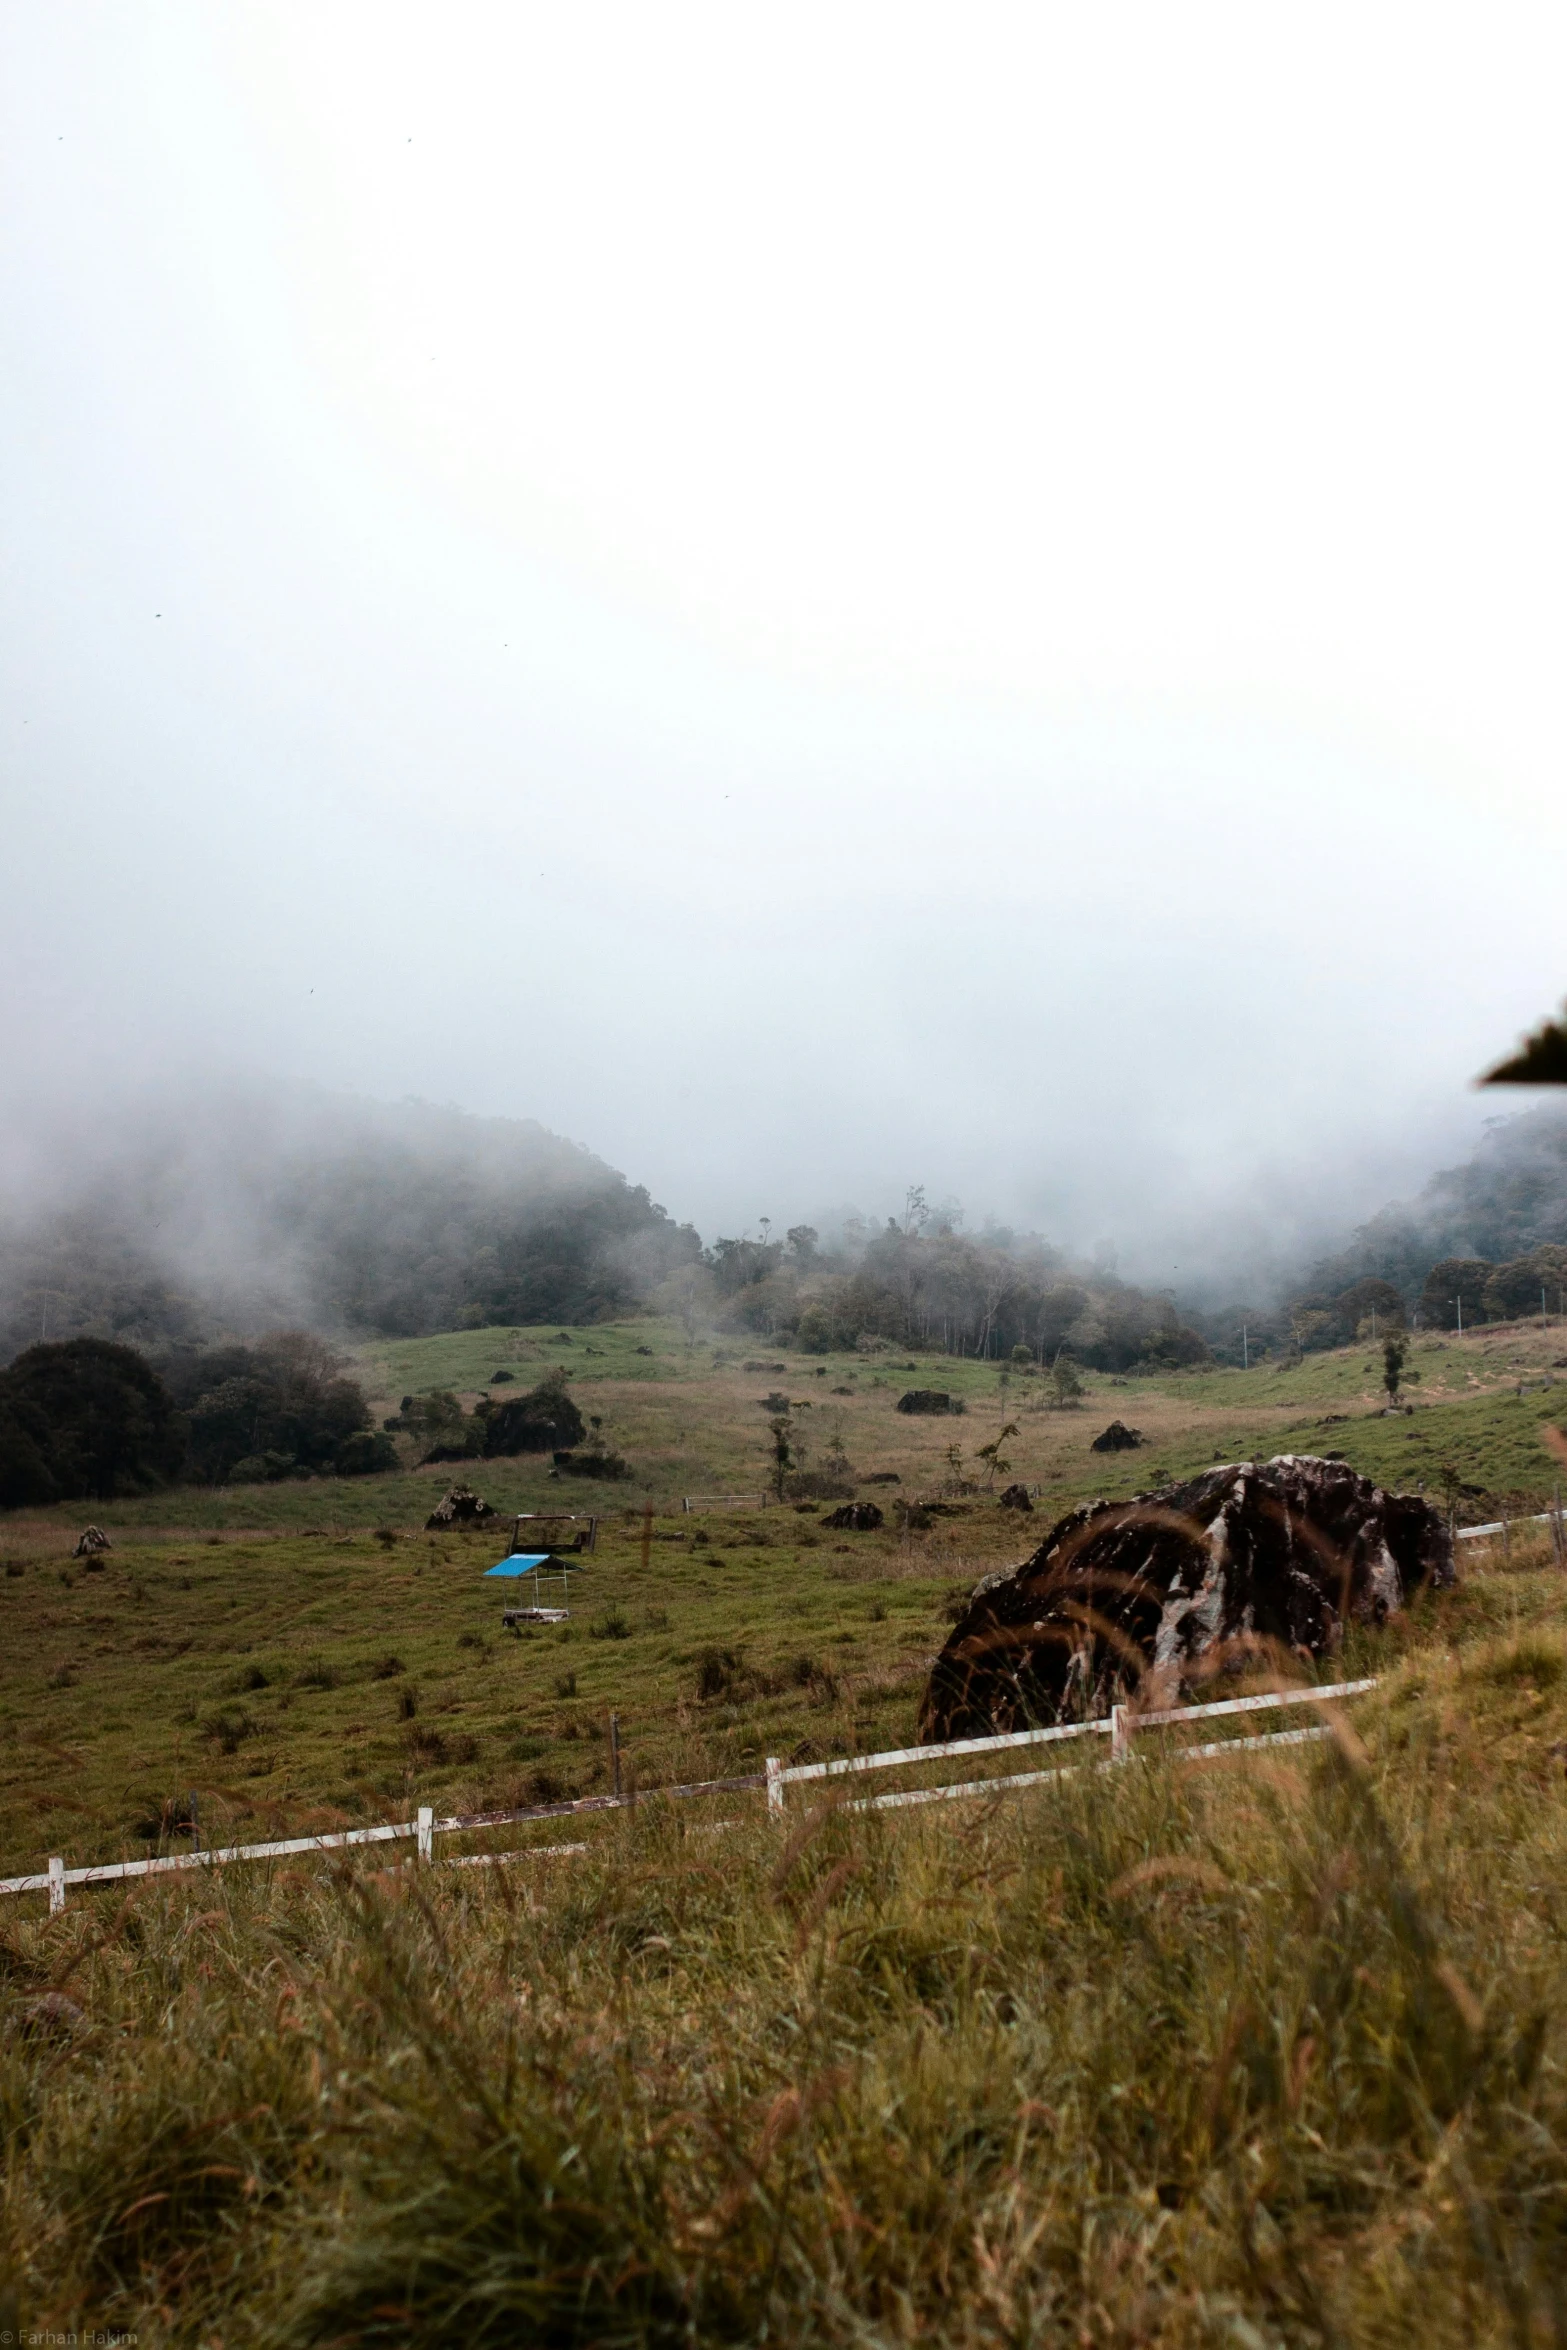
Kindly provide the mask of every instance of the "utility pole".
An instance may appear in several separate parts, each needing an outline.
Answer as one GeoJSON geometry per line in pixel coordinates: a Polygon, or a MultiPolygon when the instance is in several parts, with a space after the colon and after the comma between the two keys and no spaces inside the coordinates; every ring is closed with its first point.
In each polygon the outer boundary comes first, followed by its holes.
{"type": "Polygon", "coordinates": [[[1243,1371],[1249,1370],[1249,1354],[1247,1324],[1243,1321],[1241,1328],[1243,1343],[1243,1371]]]}
{"type": "Polygon", "coordinates": [[[1462,1314],[1462,1298],[1460,1293],[1455,1300],[1457,1311],[1457,1335],[1461,1337],[1463,1333],[1462,1314]]]}
{"type": "Polygon", "coordinates": [[[1371,1311],[1373,1345],[1377,1340],[1377,1330],[1376,1309],[1374,1304],[1371,1311]]]}

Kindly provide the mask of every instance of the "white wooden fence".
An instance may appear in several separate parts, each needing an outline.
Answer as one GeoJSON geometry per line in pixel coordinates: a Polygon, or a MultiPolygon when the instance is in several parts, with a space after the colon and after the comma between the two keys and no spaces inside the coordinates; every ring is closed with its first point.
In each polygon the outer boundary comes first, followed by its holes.
{"type": "Polygon", "coordinates": [[[496,1812],[436,1818],[431,1806],[419,1807],[414,1820],[248,1845],[210,1848],[140,1860],[67,1868],[61,1856],[52,1856],[45,1872],[0,1880],[0,1895],[48,1890],[51,1914],[64,1909],[67,1887],[104,1884],[231,1863],[286,1857],[413,1838],[418,1860],[432,1861],[436,1835],[478,1832],[503,1826],[625,1808],[656,1797],[675,1799],[764,1787],[764,1775],[757,1773],[705,1782],[659,1787],[496,1812]]]}
{"type": "MultiPolygon", "coordinates": [[[[901,1767],[946,1763],[958,1758],[1098,1737],[1110,1739],[1109,1765],[1129,1760],[1136,1735],[1147,1730],[1300,1705],[1320,1704],[1365,1694],[1378,1684],[1371,1678],[1340,1684],[1282,1690],[1249,1697],[1144,1712],[1118,1704],[1106,1718],[789,1766],[770,1756],[762,1773],[592,1797],[507,1811],[436,1818],[431,1806],[420,1807],[412,1821],[69,1869],[62,1856],[51,1856],[45,1871],[0,1880],[0,1895],[47,1892],[51,1915],[65,1909],[68,1887],[101,1885],[240,1862],[299,1856],[412,1839],[418,1861],[433,1861],[435,1836],[479,1832],[504,1826],[626,1808],[655,1798],[676,1799],[765,1788],[769,1813],[783,1813],[788,1786],[901,1767]]],[[[1069,1773],[1059,1770],[1035,1771],[907,1789],[848,1801],[843,1808],[855,1812],[906,1807],[1045,1786],[1069,1773]]],[[[1173,1759],[1193,1762],[1265,1747],[1301,1744],[1330,1737],[1330,1728],[1320,1725],[1177,1748],[1173,1759]]],[[[588,1851],[586,1844],[528,1848],[512,1855],[460,1855],[449,1865],[487,1865],[498,1859],[567,1856],[588,1851]]]]}
{"type": "MultiPolygon", "coordinates": [[[[1357,1696],[1377,1686],[1375,1677],[1342,1684],[1288,1690],[1194,1706],[1184,1706],[1141,1713],[1131,1706],[1117,1705],[1108,1718],[787,1767],[777,1758],[766,1759],[768,1808],[778,1813],[785,1808],[785,1789],[792,1784],[937,1761],[947,1758],[1103,1736],[1110,1738],[1110,1761],[1118,1763],[1129,1759],[1135,1734],[1141,1730],[1357,1696]]],[[[898,1791],[855,1801],[843,1807],[855,1811],[903,1807],[1040,1786],[1064,1774],[1056,1771],[1032,1771],[1000,1777],[898,1791]]],[[[1264,1746],[1305,1743],[1332,1736],[1325,1725],[1176,1749],[1176,1760],[1205,1759],[1264,1746]]]]}

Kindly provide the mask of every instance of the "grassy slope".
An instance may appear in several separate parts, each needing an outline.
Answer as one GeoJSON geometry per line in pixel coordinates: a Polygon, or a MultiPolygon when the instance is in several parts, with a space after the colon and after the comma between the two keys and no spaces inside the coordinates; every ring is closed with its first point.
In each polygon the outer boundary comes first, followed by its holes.
{"type": "MultiPolygon", "coordinates": [[[[740,2342],[1222,2346],[1541,2343],[1562,2337],[1567,2215],[1567,1590],[1539,1533],[1514,1541],[1511,1570],[1476,1544],[1457,1592],[1424,1597],[1386,1634],[1351,1636],[1343,1666],[1384,1676],[1355,1712],[1370,1762],[1304,1749],[1203,1773],[1148,1767],[1005,1803],[850,1822],[797,1805],[781,1838],[755,1796],[712,1806],[583,1822],[584,1858],[496,1871],[261,1868],[80,1898],[52,1922],[33,1898],[0,1913],[0,2324],[124,2325],[148,2345],[740,2342]]],[[[547,1344],[661,1500],[645,1568],[638,1510],[615,1516],[562,1632],[503,1638],[486,1536],[429,1539],[417,1529],[438,1476],[205,1497],[188,1514],[236,1512],[229,1532],[166,1534],[172,1502],[106,1511],[120,1538],[101,1573],[67,1562],[78,1511],[7,1523],[0,1591],[0,1846],[10,1867],[144,1849],[135,1822],[194,1785],[207,1828],[241,1835],[605,1785],[609,1709],[645,1781],[905,1737],[948,1594],[1029,1537],[983,1498],[924,1536],[835,1537],[793,1509],[679,1517],[674,1494],[757,1480],[766,1376],[642,1327],[547,1344]],[[698,1696],[706,1650],[726,1685],[698,1696]]],[[[1565,1397],[1504,1391],[1512,1353],[1558,1343],[1525,1335],[1424,1352],[1416,1418],[1375,1419],[1365,1354],[1314,1359],[1299,1370],[1095,1386],[1082,1413],[1043,1413],[981,1365],[941,1367],[971,1407],[959,1422],[905,1421],[890,1407],[910,1374],[794,1362],[777,1383],[841,1425],[852,1456],[927,1491],[954,1438],[971,1454],[1009,1411],[1022,1419],[1015,1465],[1061,1503],[1234,1455],[1332,1444],[1365,1467],[1404,1466],[1410,1433],[1541,1491],[1553,1472],[1531,1429],[1565,1397]],[[1146,1451],[1102,1460],[1085,1448],[1112,1410],[1146,1429],[1146,1451]]],[[[498,1367],[489,1332],[379,1362],[387,1393],[498,1367]]],[[[508,1504],[559,1498],[537,1467],[501,1464],[478,1481],[508,1504]]]]}
{"type": "Polygon", "coordinates": [[[1303,2350],[1309,2345],[1541,2346],[1561,2338],[1567,2222],[1567,1591],[1535,1557],[1474,1575],[1347,1659],[1386,1676],[1355,1716],[1365,1743],[1192,1772],[1149,1763],[1000,1805],[852,1820],[797,1807],[780,1833],[752,1799],[729,1832],[655,1808],[598,1824],[585,1858],[495,1871],[259,1868],[76,1900],[57,1921],[15,1904],[0,1919],[0,2327],[121,2325],[149,2346],[630,2344],[1071,2345],[1073,2350],[1303,2350]]]}
{"type": "Polygon", "coordinates": [[[102,1571],[89,1573],[67,1556],[82,1510],[12,1517],[1,1530],[0,1629],[9,1663],[0,1697],[0,1869],[34,1868],[54,1849],[85,1861],[148,1850],[136,1830],[194,1787],[212,1830],[242,1838],[403,1814],[417,1800],[465,1811],[597,1791],[606,1786],[608,1712],[620,1713],[629,1765],[650,1781],[758,1768],[765,1754],[845,1751],[906,1741],[950,1599],[989,1567],[1021,1554],[1048,1515],[1095,1491],[1117,1496],[1223,1457],[1333,1446],[1369,1473],[1411,1485],[1450,1458],[1469,1481],[1537,1498],[1555,1473],[1535,1430],[1567,1402],[1562,1387],[1516,1396],[1515,1359],[1548,1365],[1559,1334],[1529,1332],[1417,1350],[1422,1405],[1411,1420],[1374,1413],[1374,1364],[1362,1351],[1309,1359],[1301,1368],[1118,1382],[1097,1378],[1080,1412],[1041,1410],[1035,1382],[972,1363],[870,1368],[847,1357],[748,1374],[744,1346],[690,1348],[670,1327],[641,1323],[589,1333],[463,1334],[364,1351],[365,1376],[393,1406],[407,1384],[469,1383],[510,1359],[524,1378],[558,1360],[640,1473],[631,1489],[561,1486],[536,1462],[479,1464],[476,1481],[501,1510],[588,1502],[610,1511],[597,1557],[575,1586],[570,1626],[519,1637],[500,1631],[501,1587],[482,1578],[498,1549],[495,1535],[427,1537],[418,1529],[450,1471],[158,1497],[102,1509],[118,1541],[102,1571]],[[792,1508],[680,1515],[677,1494],[759,1485],[766,1423],[757,1401],[775,1384],[797,1399],[817,1453],[835,1425],[860,1469],[895,1469],[907,1494],[933,1490],[954,1441],[970,1456],[1011,1415],[1021,1422],[1013,1469],[1044,1488],[1038,1515],[1022,1524],[981,1496],[924,1535],[835,1535],[792,1508]],[[969,1404],[960,1420],[907,1419],[892,1408],[903,1387],[939,1378],[969,1404]],[[1113,1411],[1146,1431],[1145,1450],[1095,1457],[1087,1443],[1113,1411]],[[639,1505],[645,1480],[659,1504],[646,1568],[639,1505]],[[712,1651],[722,1687],[699,1696],[701,1660],[712,1651]],[[386,1548],[364,1530],[381,1524],[399,1534],[386,1548]]]}

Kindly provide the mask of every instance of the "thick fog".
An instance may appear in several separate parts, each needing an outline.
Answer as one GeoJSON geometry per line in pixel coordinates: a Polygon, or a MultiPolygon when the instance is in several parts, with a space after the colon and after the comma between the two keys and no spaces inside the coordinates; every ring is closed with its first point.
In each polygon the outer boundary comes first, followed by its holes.
{"type": "Polygon", "coordinates": [[[1287,1256],[1415,1186],[1496,1111],[1469,1081],[1561,994],[1563,504],[1561,19],[1541,7],[1460,18],[1410,7],[970,10],[267,5],[11,8],[5,26],[3,154],[5,1149],[36,1182],[57,1114],[109,1156],[133,1105],[292,1084],[534,1120],[596,1152],[705,1234],[897,1208],[909,1183],[1177,1286],[1223,1255],[1287,1256]]]}

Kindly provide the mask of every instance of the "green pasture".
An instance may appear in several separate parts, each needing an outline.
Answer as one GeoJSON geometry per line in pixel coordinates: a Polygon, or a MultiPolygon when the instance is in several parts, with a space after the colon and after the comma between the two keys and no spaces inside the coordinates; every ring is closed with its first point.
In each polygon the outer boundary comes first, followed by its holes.
{"type": "Polygon", "coordinates": [[[1567,1416],[1567,1389],[1553,1379],[1554,1331],[1416,1345],[1412,1414],[1381,1411],[1377,1358],[1358,1348],[1286,1369],[1090,1379],[1079,1407],[1054,1410],[1040,1374],[928,1356],[800,1356],[732,1340],[690,1342],[675,1324],[642,1321],[588,1330],[462,1333],[362,1350],[358,1367],[383,1400],[514,1364],[524,1380],[557,1362],[634,1474],[619,1484],[552,1477],[547,1460],[520,1459],[219,1490],[187,1489],[92,1508],[115,1545],[97,1571],[70,1557],[83,1505],[1,1520],[0,1866],[19,1871],[58,1849],[88,1860],[153,1849],[164,1808],[195,1790],[216,1831],[243,1838],[391,1816],[422,1800],[463,1812],[594,1793],[607,1787],[607,1718],[620,1715],[628,1769],[660,1781],[756,1769],[767,1752],[800,1755],[904,1743],[951,1606],[984,1570],[1025,1555],[1057,1514],[1094,1494],[1118,1498],[1226,1459],[1333,1450],[1382,1482],[1441,1495],[1457,1480],[1463,1517],[1539,1507],[1559,1473],[1539,1430],[1567,1416]],[[569,1625],[521,1636],[500,1629],[506,1587],[482,1576],[503,1549],[509,1512],[568,1507],[603,1514],[601,1546],[572,1589],[569,1625]],[[822,1508],[762,1505],[776,1395],[788,1398],[794,1446],[807,1467],[841,1453],[887,1517],[881,1532],[833,1533],[822,1508]],[[453,1477],[471,1480],[499,1513],[495,1531],[432,1537],[423,1522],[453,1477]],[[906,1417],[894,1405],[912,1385],[940,1385],[965,1402],[961,1416],[906,1417]],[[1115,1415],[1144,1432],[1136,1452],[1095,1455],[1090,1440],[1115,1415]],[[949,1512],[919,1531],[899,1531],[894,1501],[937,1497],[949,1512]],[[1007,1478],[1039,1489],[1032,1517],[998,1507],[1007,1478]],[[988,1480],[976,1455],[1010,1423],[1005,1472],[988,1480]]]}

